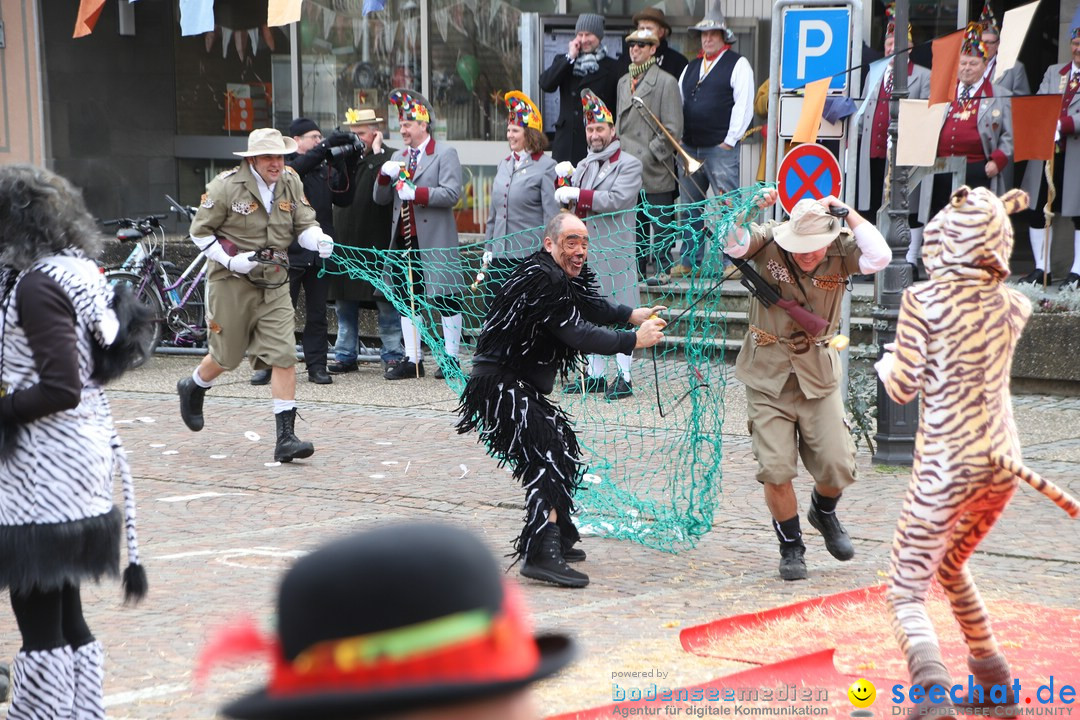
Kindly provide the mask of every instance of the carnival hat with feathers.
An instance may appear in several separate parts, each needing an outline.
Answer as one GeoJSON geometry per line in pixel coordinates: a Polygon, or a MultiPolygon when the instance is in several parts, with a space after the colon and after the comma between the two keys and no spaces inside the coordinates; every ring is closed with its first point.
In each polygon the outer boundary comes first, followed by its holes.
{"type": "Polygon", "coordinates": [[[1000,36],[1000,29],[991,6],[989,0],[986,0],[980,15],[978,22],[983,26],[985,30],[1000,36]]]}
{"type": "Polygon", "coordinates": [[[597,123],[603,123],[614,124],[614,117],[609,109],[600,97],[589,88],[585,88],[580,91],[581,101],[584,112],[584,123],[586,126],[597,123]]]}
{"type": "Polygon", "coordinates": [[[515,90],[506,93],[504,99],[509,115],[508,124],[531,128],[538,131],[542,131],[543,125],[541,113],[537,107],[529,97],[523,93],[515,90]]]}
{"type": "MultiPolygon", "coordinates": [[[[885,33],[886,38],[895,34],[895,2],[889,2],[885,7],[886,26],[885,33]]],[[[909,46],[912,44],[912,28],[909,22],[907,29],[908,42],[909,46]]]]}
{"type": "Polygon", "coordinates": [[[424,96],[417,92],[402,88],[398,88],[391,91],[389,98],[390,103],[397,107],[400,121],[412,121],[430,123],[432,115],[430,102],[424,96]]]}
{"type": "Polygon", "coordinates": [[[984,60],[988,58],[987,46],[982,39],[982,35],[984,27],[980,22],[969,22],[965,31],[965,35],[961,50],[961,55],[978,57],[984,60]]]}

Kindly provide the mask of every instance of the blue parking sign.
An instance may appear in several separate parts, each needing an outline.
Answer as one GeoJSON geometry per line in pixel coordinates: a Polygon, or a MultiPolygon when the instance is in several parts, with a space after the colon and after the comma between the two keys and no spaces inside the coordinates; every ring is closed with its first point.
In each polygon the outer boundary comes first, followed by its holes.
{"type": "Polygon", "coordinates": [[[849,65],[851,30],[850,32],[851,12],[849,7],[789,9],[784,13],[781,58],[781,91],[791,91],[804,87],[807,83],[831,76],[830,90],[842,89],[846,87],[848,75],[845,71],[849,65]]]}

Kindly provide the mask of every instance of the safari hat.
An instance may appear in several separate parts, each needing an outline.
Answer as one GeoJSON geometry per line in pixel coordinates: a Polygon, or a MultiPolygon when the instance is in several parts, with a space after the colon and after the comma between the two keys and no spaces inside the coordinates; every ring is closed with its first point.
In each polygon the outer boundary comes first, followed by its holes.
{"type": "Polygon", "coordinates": [[[255,720],[330,718],[367,719],[504,695],[554,673],[573,660],[574,642],[567,636],[533,634],[516,584],[507,581],[488,547],[475,535],[459,527],[425,521],[387,525],[342,538],[298,560],[286,574],[279,589],[274,636],[264,636],[254,626],[230,628],[209,645],[201,657],[199,675],[215,663],[259,652],[273,665],[266,685],[223,707],[225,717],[255,720]]]}
{"type": "Polygon", "coordinates": [[[831,244],[840,234],[842,227],[839,219],[829,214],[826,207],[818,201],[810,198],[805,198],[796,203],[789,220],[775,227],[773,231],[774,240],[784,250],[794,253],[813,253],[831,244]]]}
{"type": "Polygon", "coordinates": [[[284,137],[279,130],[272,128],[261,128],[251,131],[248,140],[248,150],[236,152],[232,154],[244,157],[252,157],[266,155],[287,155],[297,152],[298,144],[290,137],[284,137]]]}
{"type": "Polygon", "coordinates": [[[655,45],[659,45],[659,38],[650,30],[641,29],[643,30],[635,30],[625,37],[626,42],[640,42],[655,45]]]}
{"type": "Polygon", "coordinates": [[[664,11],[655,7],[649,7],[636,14],[632,17],[632,21],[635,25],[640,21],[645,20],[655,22],[666,29],[668,33],[672,33],[672,28],[666,19],[664,11]]]}
{"type": "Polygon", "coordinates": [[[342,124],[350,126],[355,125],[362,125],[383,122],[384,118],[378,117],[375,110],[368,108],[362,108],[358,109],[348,108],[345,114],[345,118],[342,124]]]}

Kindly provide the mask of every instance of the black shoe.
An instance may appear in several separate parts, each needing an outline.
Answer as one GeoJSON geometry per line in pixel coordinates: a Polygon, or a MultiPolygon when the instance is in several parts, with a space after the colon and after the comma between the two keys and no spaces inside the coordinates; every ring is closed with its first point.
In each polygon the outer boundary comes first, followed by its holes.
{"type": "Polygon", "coordinates": [[[836,559],[842,561],[850,560],[854,556],[855,552],[847,532],[836,516],[835,512],[830,514],[821,512],[811,503],[807,518],[810,524],[822,534],[828,552],[836,559]]]}
{"type": "Polygon", "coordinates": [[[782,543],[780,547],[781,559],[779,566],[779,573],[782,579],[786,581],[802,580],[808,578],[807,570],[804,558],[805,546],[798,542],[782,543]]]}
{"type": "Polygon", "coordinates": [[[203,407],[203,402],[206,390],[195,383],[191,376],[178,381],[177,390],[180,400],[180,409],[182,420],[191,431],[197,432],[204,428],[203,407]]]}
{"type": "Polygon", "coordinates": [[[562,548],[560,529],[555,523],[548,523],[540,538],[536,540],[541,545],[533,551],[533,560],[526,559],[523,563],[520,572],[525,577],[571,588],[582,588],[588,585],[589,579],[587,575],[567,567],[562,548]]]}
{"type": "MultiPolygon", "coordinates": [[[[450,377],[461,377],[463,374],[459,361],[456,357],[448,357],[447,362],[449,370],[450,377]]],[[[442,365],[438,365],[434,373],[434,377],[437,379],[446,379],[447,376],[444,372],[442,365]]]]}
{"type": "Polygon", "coordinates": [[[918,263],[909,263],[912,269],[912,278],[913,282],[917,282],[921,280],[918,263]]]}
{"type": "Polygon", "coordinates": [[[616,400],[633,396],[632,383],[624,379],[621,374],[618,374],[616,380],[606,391],[605,396],[606,400],[616,400]]]}
{"type": "Polygon", "coordinates": [[[1052,281],[1052,274],[1036,269],[1024,276],[1017,281],[1020,284],[1029,284],[1042,285],[1044,282],[1044,274],[1045,276],[1045,283],[1048,287],[1052,281]]]}
{"type": "Polygon", "coordinates": [[[391,366],[384,374],[384,378],[388,380],[396,380],[420,377],[424,377],[425,373],[422,359],[418,364],[406,359],[391,366]]]}
{"type": "Polygon", "coordinates": [[[269,367],[268,369],[257,370],[253,372],[249,383],[254,386],[263,386],[269,384],[271,380],[272,371],[269,367]]]}
{"type": "Polygon", "coordinates": [[[586,552],[580,548],[570,547],[563,550],[563,558],[568,563],[573,563],[585,561],[587,557],[586,552]]]}
{"type": "Polygon", "coordinates": [[[599,393],[606,393],[607,389],[606,377],[586,377],[583,379],[579,378],[565,386],[565,393],[570,394],[599,393]]]}
{"type": "Polygon", "coordinates": [[[346,363],[335,361],[328,362],[327,369],[331,375],[338,374],[343,374],[358,371],[358,365],[356,362],[346,363]]]}
{"type": "Polygon", "coordinates": [[[326,368],[316,367],[318,368],[308,368],[308,374],[309,382],[316,384],[331,384],[333,381],[326,368]]]}
{"type": "Polygon", "coordinates": [[[1060,286],[1060,290],[1069,289],[1076,290],[1080,289],[1080,274],[1070,272],[1060,286]]]}
{"type": "Polygon", "coordinates": [[[301,459],[309,457],[314,453],[314,448],[312,443],[298,440],[294,431],[296,412],[295,407],[293,409],[275,414],[276,428],[276,444],[274,454],[274,461],[286,463],[296,459],[301,459]]]}

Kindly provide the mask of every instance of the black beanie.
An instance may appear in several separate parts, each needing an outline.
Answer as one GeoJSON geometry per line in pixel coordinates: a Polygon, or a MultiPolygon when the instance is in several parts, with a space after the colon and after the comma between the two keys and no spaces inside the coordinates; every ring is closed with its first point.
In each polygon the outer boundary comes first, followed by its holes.
{"type": "Polygon", "coordinates": [[[301,117],[294,119],[290,125],[289,131],[289,135],[293,137],[300,137],[311,131],[321,131],[318,125],[311,119],[301,117]]]}

